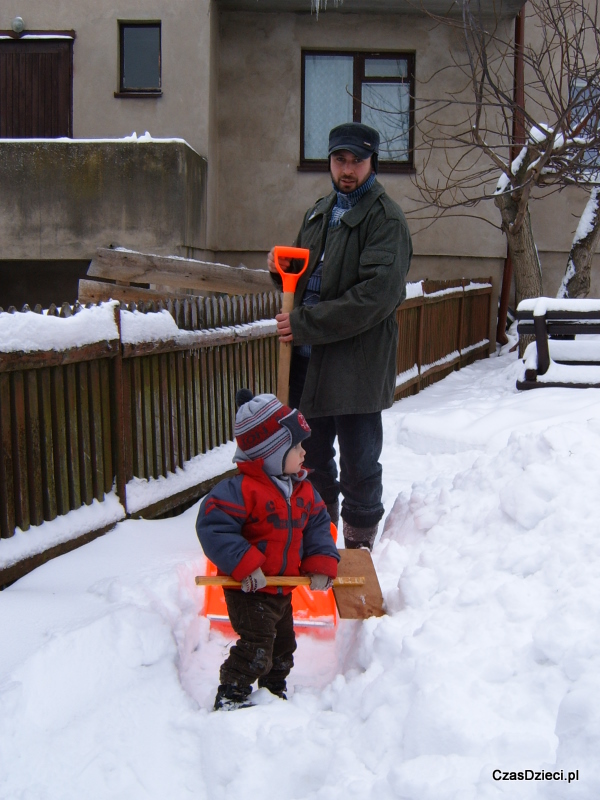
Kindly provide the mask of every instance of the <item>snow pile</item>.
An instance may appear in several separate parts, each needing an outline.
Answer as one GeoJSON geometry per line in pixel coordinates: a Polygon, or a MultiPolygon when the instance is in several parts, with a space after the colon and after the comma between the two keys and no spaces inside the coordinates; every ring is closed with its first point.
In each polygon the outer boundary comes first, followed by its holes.
{"type": "Polygon", "coordinates": [[[80,537],[89,532],[96,531],[109,526],[125,518],[125,511],[115,492],[105,494],[102,503],[94,498],[91,505],[84,505],[63,515],[57,516],[54,520],[45,522],[38,526],[31,526],[25,533],[17,526],[14,537],[3,539],[0,546],[0,568],[5,568],[26,558],[43,552],[54,546],[80,537]]]}
{"type": "Polygon", "coordinates": [[[256,693],[257,707],[230,713],[211,713],[219,668],[233,637],[211,629],[201,612],[202,594],[192,580],[205,569],[194,528],[197,506],[173,520],[122,522],[108,535],[39,569],[0,594],[0,797],[22,800],[189,798],[236,800],[241,796],[283,800],[485,800],[508,797],[588,800],[600,793],[597,753],[600,743],[600,562],[598,473],[600,469],[600,394],[595,390],[550,389],[519,393],[514,387],[519,365],[514,355],[480,362],[397,404],[384,415],[384,501],[387,517],[373,555],[389,613],[381,619],[339,622],[335,638],[301,635],[287,703],[262,690],[256,693]],[[565,780],[500,780],[520,771],[532,777],[547,772],[565,780]]]}

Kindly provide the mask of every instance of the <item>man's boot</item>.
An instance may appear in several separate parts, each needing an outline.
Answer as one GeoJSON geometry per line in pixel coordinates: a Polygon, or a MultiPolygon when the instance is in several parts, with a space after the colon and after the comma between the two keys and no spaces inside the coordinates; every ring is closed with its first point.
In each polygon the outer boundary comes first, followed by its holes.
{"type": "Polygon", "coordinates": [[[370,551],[372,550],[375,538],[377,534],[378,524],[370,527],[359,528],[352,525],[344,520],[343,525],[343,529],[344,541],[346,549],[355,549],[366,548],[370,551]]]}

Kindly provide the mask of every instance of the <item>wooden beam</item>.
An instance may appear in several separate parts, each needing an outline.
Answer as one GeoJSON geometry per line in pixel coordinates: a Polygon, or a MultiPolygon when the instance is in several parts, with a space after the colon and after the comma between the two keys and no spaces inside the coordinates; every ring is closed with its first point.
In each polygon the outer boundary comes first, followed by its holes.
{"type": "Polygon", "coordinates": [[[274,285],[267,270],[257,270],[171,256],[162,256],[125,250],[100,248],[96,253],[87,272],[88,277],[116,281],[128,284],[132,283],[192,290],[196,293],[219,292],[233,295],[273,291],[274,285]]]}
{"type": "MultiPolygon", "coordinates": [[[[126,303],[156,301],[165,298],[165,292],[163,291],[132,286],[125,286],[103,281],[80,279],[78,289],[78,299],[81,304],[94,303],[94,304],[111,300],[118,300],[126,303]]],[[[185,292],[169,291],[169,299],[188,299],[193,296],[185,292]]]]}

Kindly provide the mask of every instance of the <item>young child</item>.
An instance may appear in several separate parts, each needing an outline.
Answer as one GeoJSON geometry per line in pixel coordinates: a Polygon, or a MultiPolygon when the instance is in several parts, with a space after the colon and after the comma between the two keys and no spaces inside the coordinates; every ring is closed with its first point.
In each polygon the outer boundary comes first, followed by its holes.
{"type": "Polygon", "coordinates": [[[234,458],[240,473],[218,484],[202,502],[196,524],[197,533],[205,555],[217,566],[219,574],[229,575],[241,582],[241,589],[224,589],[230,621],[239,638],[220,669],[220,683],[214,705],[215,710],[248,707],[253,682],[286,700],[286,679],[293,665],[293,654],[296,648],[291,602],[292,587],[267,587],[265,576],[288,576],[311,575],[311,590],[327,590],[336,576],[339,555],[330,531],[330,519],[323,501],[306,478],[308,473],[302,468],[304,453],[301,442],[310,435],[310,429],[301,412],[283,405],[271,394],[253,395],[248,389],[242,389],[236,395],[237,411],[234,432],[238,446],[234,458]]]}

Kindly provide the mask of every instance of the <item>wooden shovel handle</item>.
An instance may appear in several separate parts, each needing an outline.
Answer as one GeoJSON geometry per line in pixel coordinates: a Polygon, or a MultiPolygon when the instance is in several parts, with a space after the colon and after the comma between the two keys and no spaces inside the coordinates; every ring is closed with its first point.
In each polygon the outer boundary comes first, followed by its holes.
{"type": "MultiPolygon", "coordinates": [[[[293,342],[279,342],[279,350],[277,388],[276,396],[283,405],[288,405],[289,399],[289,381],[293,342]]],[[[281,312],[288,313],[292,311],[294,306],[294,293],[284,293],[283,295],[281,312]]]]}
{"type": "MultiPolygon", "coordinates": [[[[195,581],[198,586],[206,586],[215,585],[227,588],[239,588],[241,583],[228,576],[196,576],[195,581]]],[[[267,586],[289,586],[310,585],[311,579],[309,576],[266,576],[267,586]]],[[[333,580],[333,587],[348,586],[355,586],[364,585],[365,581],[365,577],[340,577],[333,580]]]]}

